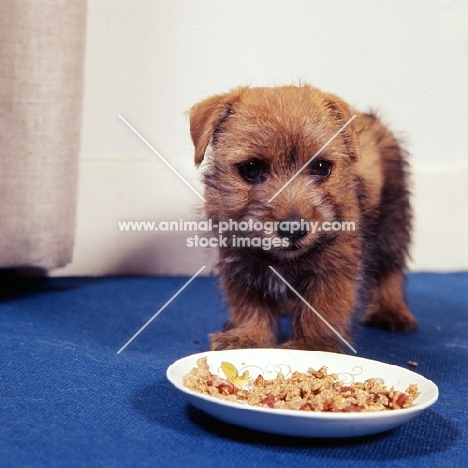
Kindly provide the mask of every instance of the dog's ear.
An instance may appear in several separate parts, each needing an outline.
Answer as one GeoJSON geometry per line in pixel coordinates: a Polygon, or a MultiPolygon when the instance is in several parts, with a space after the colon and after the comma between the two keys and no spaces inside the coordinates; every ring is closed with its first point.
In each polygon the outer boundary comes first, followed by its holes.
{"type": "Polygon", "coordinates": [[[347,149],[347,151],[351,158],[357,160],[359,157],[359,140],[353,122],[348,122],[354,117],[348,104],[336,95],[330,94],[326,94],[325,101],[328,112],[337,120],[340,127],[346,126],[341,132],[342,138],[344,139],[347,149]]]}
{"type": "Polygon", "coordinates": [[[238,100],[241,90],[239,89],[225,94],[217,95],[208,98],[193,106],[190,111],[190,132],[193,143],[195,147],[195,164],[198,166],[203,161],[206,150],[216,130],[224,120],[232,111],[233,104],[238,100]]]}

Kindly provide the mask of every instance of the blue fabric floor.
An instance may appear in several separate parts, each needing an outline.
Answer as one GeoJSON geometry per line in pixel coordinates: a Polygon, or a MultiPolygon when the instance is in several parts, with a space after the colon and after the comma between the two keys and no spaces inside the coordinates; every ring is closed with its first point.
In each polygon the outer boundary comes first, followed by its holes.
{"type": "Polygon", "coordinates": [[[196,278],[121,354],[116,353],[148,319],[186,282],[188,278],[56,278],[3,282],[0,298],[0,467],[289,467],[461,467],[468,466],[468,273],[438,274],[410,274],[408,285],[409,304],[420,322],[419,331],[409,334],[400,334],[359,327],[354,343],[359,355],[406,367],[409,360],[419,362],[416,371],[437,383],[440,393],[439,401],[416,420],[392,432],[356,439],[321,440],[288,438],[255,432],[221,423],[190,406],[166,380],[165,371],[169,364],[181,357],[208,349],[208,333],[219,330],[227,316],[213,278],[196,278]]]}

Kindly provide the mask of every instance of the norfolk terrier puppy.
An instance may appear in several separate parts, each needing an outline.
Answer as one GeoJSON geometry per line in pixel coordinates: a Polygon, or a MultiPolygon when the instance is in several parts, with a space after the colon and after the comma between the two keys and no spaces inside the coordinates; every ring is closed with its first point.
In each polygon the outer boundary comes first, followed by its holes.
{"type": "Polygon", "coordinates": [[[197,167],[204,161],[205,211],[219,235],[219,274],[231,315],[224,329],[210,336],[212,350],[279,346],[296,349],[339,351],[350,338],[351,322],[357,311],[364,311],[364,324],[391,330],[408,331],[417,328],[417,321],[408,309],[404,294],[404,278],[410,238],[411,214],[408,191],[405,153],[392,133],[372,114],[360,113],[352,109],[340,98],[310,86],[289,86],[273,88],[241,87],[225,94],[212,96],[194,106],[190,113],[190,127],[197,167]],[[291,314],[292,333],[286,342],[279,343],[281,314],[291,314]]]}

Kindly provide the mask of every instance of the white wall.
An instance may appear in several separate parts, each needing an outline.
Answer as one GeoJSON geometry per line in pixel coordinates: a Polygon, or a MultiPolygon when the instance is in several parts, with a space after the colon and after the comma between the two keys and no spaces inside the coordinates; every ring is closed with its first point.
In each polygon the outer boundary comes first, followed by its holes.
{"type": "Polygon", "coordinates": [[[468,174],[468,6],[467,2],[453,1],[297,0],[88,0],[88,37],[80,189],[74,262],[52,274],[193,274],[213,253],[185,247],[186,234],[119,232],[117,221],[194,219],[201,206],[198,199],[117,116],[122,115],[185,177],[201,191],[198,175],[193,166],[186,111],[198,100],[241,84],[268,85],[308,82],[341,95],[358,109],[377,109],[394,130],[404,135],[412,155],[416,220],[412,270],[451,270],[468,268],[468,190],[465,184],[468,174]]]}

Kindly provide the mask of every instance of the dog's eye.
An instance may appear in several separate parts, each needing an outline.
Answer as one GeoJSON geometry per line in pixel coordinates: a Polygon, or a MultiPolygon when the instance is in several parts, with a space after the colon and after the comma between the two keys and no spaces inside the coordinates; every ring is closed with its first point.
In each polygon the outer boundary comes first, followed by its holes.
{"type": "Polygon", "coordinates": [[[267,168],[265,164],[261,161],[257,160],[252,160],[241,164],[238,166],[239,174],[248,182],[252,183],[256,183],[263,182],[266,177],[267,168]]]}
{"type": "Polygon", "coordinates": [[[318,159],[313,161],[310,166],[309,171],[310,174],[315,176],[319,176],[325,178],[329,176],[332,170],[332,163],[328,161],[322,159],[318,159]]]}

